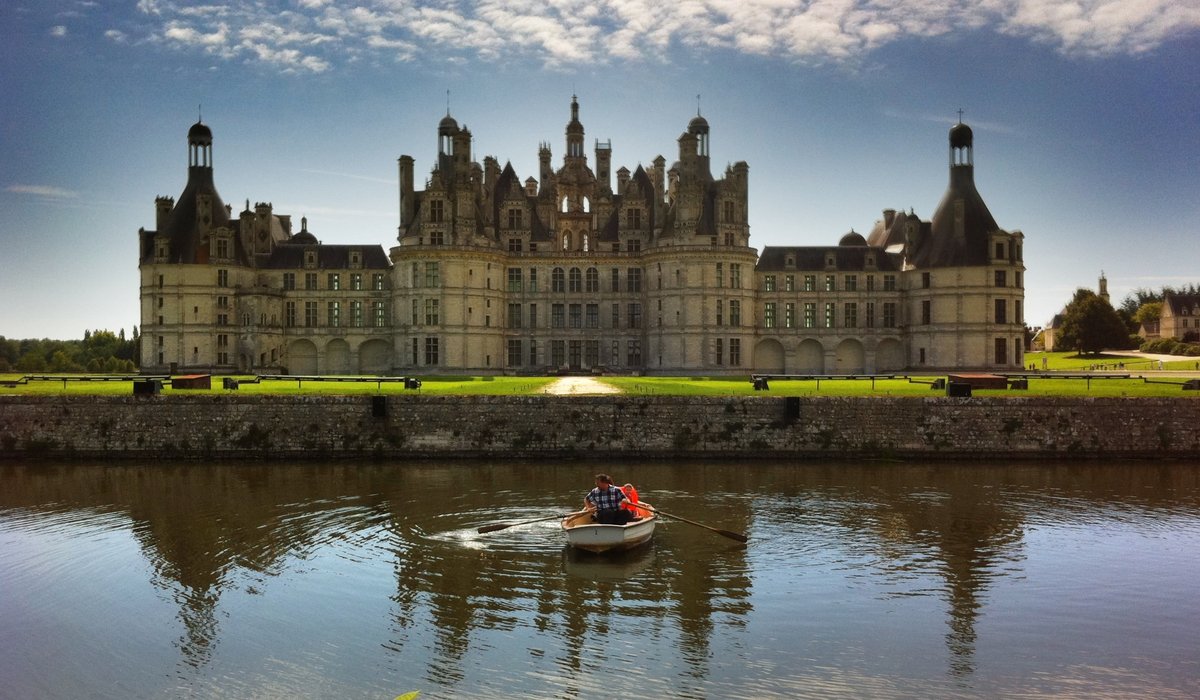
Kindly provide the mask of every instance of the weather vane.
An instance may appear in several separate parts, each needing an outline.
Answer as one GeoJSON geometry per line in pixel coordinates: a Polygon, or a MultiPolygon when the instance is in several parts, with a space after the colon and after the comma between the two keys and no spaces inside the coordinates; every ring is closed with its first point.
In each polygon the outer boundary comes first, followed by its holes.
{"type": "Polygon", "coordinates": [[[959,122],[961,125],[962,121],[962,116],[964,112],[963,108],[959,108],[957,112],[958,112],[959,122]]]}
{"type": "Polygon", "coordinates": [[[698,93],[696,97],[697,101],[697,116],[701,116],[701,95],[699,94],[698,93]]]}

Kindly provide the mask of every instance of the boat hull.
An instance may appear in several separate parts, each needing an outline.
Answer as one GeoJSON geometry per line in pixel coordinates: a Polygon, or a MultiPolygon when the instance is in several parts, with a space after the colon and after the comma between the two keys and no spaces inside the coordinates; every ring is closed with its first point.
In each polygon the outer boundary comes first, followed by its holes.
{"type": "Polygon", "coordinates": [[[561,521],[561,525],[570,545],[578,549],[596,553],[627,550],[647,543],[652,537],[658,517],[651,513],[642,519],[622,525],[599,524],[593,521],[589,513],[570,515],[561,521]]]}

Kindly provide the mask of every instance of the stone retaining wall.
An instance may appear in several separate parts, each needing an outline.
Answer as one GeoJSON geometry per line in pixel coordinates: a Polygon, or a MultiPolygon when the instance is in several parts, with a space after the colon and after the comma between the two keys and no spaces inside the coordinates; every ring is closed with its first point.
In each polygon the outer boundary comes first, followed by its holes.
{"type": "Polygon", "coordinates": [[[1141,398],[751,397],[716,398],[674,397],[561,397],[287,396],[174,395],[145,397],[0,397],[0,457],[168,458],[513,457],[808,458],[862,456],[941,458],[1022,456],[1026,457],[1194,457],[1200,453],[1200,401],[1188,398],[1141,398]]]}

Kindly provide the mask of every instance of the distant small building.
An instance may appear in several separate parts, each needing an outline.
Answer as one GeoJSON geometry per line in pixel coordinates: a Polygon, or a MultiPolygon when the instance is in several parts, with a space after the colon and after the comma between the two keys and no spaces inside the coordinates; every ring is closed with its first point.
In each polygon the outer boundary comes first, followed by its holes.
{"type": "Polygon", "coordinates": [[[1167,293],[1164,298],[1158,323],[1159,329],[1158,337],[1185,340],[1195,340],[1200,338],[1200,295],[1182,295],[1167,293]]]}

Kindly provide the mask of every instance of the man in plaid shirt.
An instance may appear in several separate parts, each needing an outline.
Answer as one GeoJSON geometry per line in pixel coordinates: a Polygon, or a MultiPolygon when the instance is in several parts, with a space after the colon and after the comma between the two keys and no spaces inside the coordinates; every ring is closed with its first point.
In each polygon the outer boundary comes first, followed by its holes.
{"type": "Polygon", "coordinates": [[[584,505],[585,509],[593,511],[593,516],[597,522],[604,524],[624,524],[632,520],[632,512],[621,507],[623,503],[629,502],[624,492],[614,485],[610,477],[606,474],[597,474],[595,478],[596,487],[587,494],[584,505]]]}

